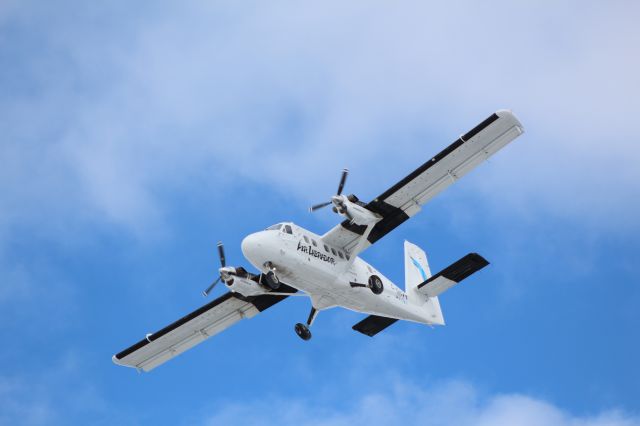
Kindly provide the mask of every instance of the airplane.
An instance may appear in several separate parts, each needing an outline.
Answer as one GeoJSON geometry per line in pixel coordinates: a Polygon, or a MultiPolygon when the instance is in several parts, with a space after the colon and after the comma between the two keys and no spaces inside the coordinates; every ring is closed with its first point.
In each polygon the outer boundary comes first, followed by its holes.
{"type": "Polygon", "coordinates": [[[415,244],[404,241],[405,284],[404,291],[358,255],[418,212],[431,199],[524,132],[524,128],[510,110],[499,110],[370,202],[364,203],[354,195],[342,195],[348,173],[347,169],[343,170],[336,194],[328,201],[312,206],[309,210],[313,212],[328,206],[343,218],[342,222],[324,234],[318,235],[291,222],[279,223],[245,237],[241,243],[242,254],[259,273],[248,272],[243,266],[227,266],[222,242],[217,245],[221,265],[218,278],[203,292],[206,297],[220,281],[230,291],[156,332],[146,335],[143,339],[112,357],[114,364],[136,368],[140,371],[149,371],[240,321],[251,318],[291,296],[310,297],[311,307],[307,322],[295,324],[294,331],[303,341],[312,338],[310,329],[320,311],[335,307],[340,307],[369,315],[351,328],[368,336],[373,336],[400,320],[432,325],[445,325],[439,301],[440,295],[490,263],[477,253],[470,253],[434,275],[430,271],[426,253],[415,244]]]}

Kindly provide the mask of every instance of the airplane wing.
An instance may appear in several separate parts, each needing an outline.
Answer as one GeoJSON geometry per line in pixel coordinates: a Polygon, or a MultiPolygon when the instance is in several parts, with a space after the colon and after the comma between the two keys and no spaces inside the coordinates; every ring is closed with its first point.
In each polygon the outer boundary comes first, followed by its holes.
{"type": "MultiPolygon", "coordinates": [[[[271,295],[267,294],[249,297],[244,297],[236,293],[229,292],[196,310],[158,331],[147,336],[135,344],[111,357],[114,363],[121,365],[149,371],[245,318],[251,318],[289,296],[283,295],[271,295]]],[[[281,283],[278,293],[294,293],[298,290],[281,283]]]]}
{"type": "Polygon", "coordinates": [[[443,190],[523,133],[524,129],[519,121],[509,110],[499,110],[426,162],[365,206],[369,210],[382,216],[381,220],[373,226],[364,244],[358,244],[366,230],[365,226],[352,224],[347,219],[322,236],[322,240],[328,244],[344,250],[354,257],[421,210],[422,206],[443,190]]]}

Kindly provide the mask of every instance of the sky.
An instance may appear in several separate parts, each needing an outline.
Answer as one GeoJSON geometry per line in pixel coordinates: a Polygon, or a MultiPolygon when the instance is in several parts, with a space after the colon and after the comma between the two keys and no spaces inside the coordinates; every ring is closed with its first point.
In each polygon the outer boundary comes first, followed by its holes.
{"type": "Polygon", "coordinates": [[[0,338],[0,425],[151,424],[194,425],[512,425],[597,426],[640,425],[640,282],[635,268],[640,259],[640,147],[636,129],[640,110],[638,1],[475,1],[231,2],[47,2],[3,0],[0,6],[0,338]],[[229,264],[248,266],[239,249],[243,236],[288,219],[321,235],[340,220],[327,209],[310,215],[306,208],[333,195],[342,167],[350,168],[347,192],[371,200],[499,108],[513,109],[527,133],[423,207],[423,211],[365,252],[362,257],[398,284],[403,282],[403,240],[409,240],[427,251],[432,271],[438,271],[469,252],[479,252],[492,264],[440,298],[447,326],[434,328],[399,322],[372,339],[350,330],[364,315],[339,309],[321,312],[313,326],[313,340],[302,342],[292,326],[308,317],[309,300],[293,297],[249,321],[245,321],[145,375],[113,364],[110,356],[205,303],[201,292],[217,274],[216,241],[224,241],[229,264]]]}

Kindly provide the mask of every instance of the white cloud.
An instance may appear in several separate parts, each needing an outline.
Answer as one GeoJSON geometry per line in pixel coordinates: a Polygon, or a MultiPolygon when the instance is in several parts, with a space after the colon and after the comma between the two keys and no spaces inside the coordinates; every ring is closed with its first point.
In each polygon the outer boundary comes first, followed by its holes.
{"type": "Polygon", "coordinates": [[[499,107],[513,107],[529,131],[479,178],[465,180],[466,191],[482,191],[482,200],[584,221],[602,229],[637,227],[639,150],[634,138],[640,64],[635,48],[640,40],[640,33],[633,19],[639,8],[634,2],[585,3],[581,2],[478,3],[463,1],[452,4],[362,2],[304,5],[285,2],[241,8],[235,4],[190,2],[174,7],[138,10],[75,8],[73,16],[62,10],[27,11],[30,5],[7,8],[5,19],[21,30],[10,33],[21,49],[8,58],[15,72],[6,84],[12,90],[0,100],[4,141],[0,150],[10,165],[0,173],[3,204],[0,226],[5,230],[25,221],[56,232],[74,230],[86,221],[122,225],[142,235],[162,221],[166,192],[186,192],[199,182],[234,181],[253,180],[299,196],[302,205],[330,194],[341,167],[348,166],[354,171],[348,188],[371,197],[499,107]]]}
{"type": "Polygon", "coordinates": [[[295,398],[265,398],[259,401],[229,402],[220,405],[220,411],[204,420],[203,425],[228,425],[265,426],[269,425],[324,426],[348,426],[362,424],[373,426],[398,425],[474,426],[529,425],[562,426],[629,426],[640,425],[640,418],[616,410],[606,411],[593,415],[574,415],[544,400],[520,394],[505,394],[483,395],[469,383],[458,381],[443,382],[427,387],[407,385],[405,381],[398,381],[383,392],[372,392],[363,386],[360,393],[355,392],[349,400],[333,404],[328,404],[311,399],[295,398]]]}

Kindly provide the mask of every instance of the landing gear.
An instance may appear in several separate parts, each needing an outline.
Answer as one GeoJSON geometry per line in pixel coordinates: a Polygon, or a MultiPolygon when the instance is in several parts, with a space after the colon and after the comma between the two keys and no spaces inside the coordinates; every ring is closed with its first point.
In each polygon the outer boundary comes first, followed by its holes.
{"type": "Polygon", "coordinates": [[[295,331],[298,336],[302,339],[306,341],[308,341],[312,337],[311,333],[309,329],[306,325],[301,323],[297,323],[295,326],[295,331]]]}
{"type": "Polygon", "coordinates": [[[297,335],[302,339],[306,341],[310,340],[312,336],[311,332],[310,332],[309,328],[314,321],[318,313],[317,309],[312,306],[306,325],[301,323],[297,323],[294,328],[297,335]]]}
{"type": "Polygon", "coordinates": [[[374,294],[378,295],[382,293],[384,288],[383,289],[383,284],[381,279],[376,275],[372,275],[369,279],[368,281],[369,287],[374,294]]]}
{"type": "Polygon", "coordinates": [[[275,272],[276,268],[270,261],[269,262],[265,262],[264,266],[268,269],[267,273],[263,274],[263,283],[267,285],[271,290],[278,290],[280,286],[280,282],[275,272]]]}
{"type": "Polygon", "coordinates": [[[274,271],[269,271],[268,273],[264,275],[264,280],[268,286],[270,288],[273,290],[277,290],[280,286],[280,282],[277,276],[274,271]]]}
{"type": "Polygon", "coordinates": [[[383,292],[384,288],[382,281],[377,275],[371,275],[368,280],[368,284],[363,284],[354,282],[350,282],[350,285],[352,288],[361,287],[369,288],[374,294],[378,295],[383,292]]]}

